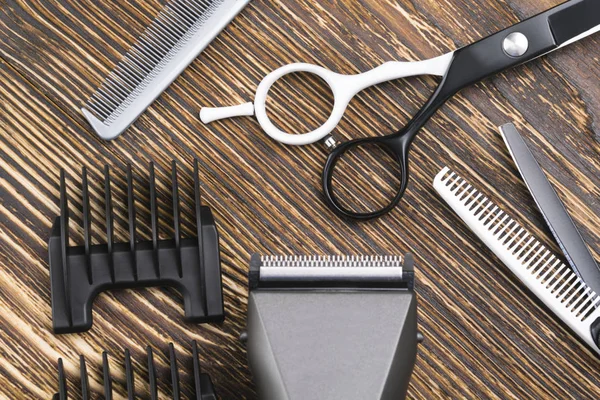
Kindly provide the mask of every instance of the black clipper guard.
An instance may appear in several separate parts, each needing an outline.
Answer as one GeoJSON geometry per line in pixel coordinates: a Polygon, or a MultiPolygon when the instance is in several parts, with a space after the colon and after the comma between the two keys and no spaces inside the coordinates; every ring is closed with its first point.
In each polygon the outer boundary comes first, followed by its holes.
{"type": "MultiPolygon", "coordinates": [[[[217,396],[211,379],[209,375],[201,372],[198,354],[198,347],[196,341],[192,341],[193,351],[193,369],[192,373],[195,399],[200,400],[217,400],[217,396]]],[[[181,395],[178,365],[175,349],[172,342],[169,347],[171,386],[171,392],[173,400],[179,400],[181,395]]],[[[152,348],[148,345],[147,349],[148,387],[151,399],[158,399],[158,381],[152,348]]],[[[125,381],[128,399],[132,400],[136,398],[133,367],[129,350],[124,351],[125,381]]],[[[102,354],[102,369],[104,398],[108,400],[113,399],[113,378],[111,377],[107,350],[102,354]]],[[[62,359],[58,359],[58,392],[53,396],[53,400],[68,400],[67,380],[62,359]]],[[[81,394],[80,398],[86,400],[90,399],[90,388],[86,362],[82,354],[79,361],[81,394]]]]}
{"type": "Polygon", "coordinates": [[[158,215],[154,165],[150,162],[149,191],[152,240],[137,242],[136,237],[136,212],[133,179],[131,165],[127,166],[127,182],[129,243],[113,243],[114,236],[110,173],[109,167],[105,166],[104,188],[105,192],[106,244],[92,245],[90,230],[91,217],[86,168],[82,172],[82,200],[84,244],[72,247],[69,243],[69,212],[64,169],[60,173],[60,216],[56,218],[49,241],[49,260],[51,281],[53,329],[56,334],[87,331],[92,325],[92,307],[95,297],[102,292],[115,289],[145,287],[170,286],[180,291],[183,297],[186,322],[219,322],[224,320],[218,234],[210,207],[201,206],[197,159],[194,166],[194,189],[197,238],[181,238],[180,229],[179,192],[178,188],[176,162],[172,162],[172,189],[174,238],[170,240],[158,240],[158,215]]]}

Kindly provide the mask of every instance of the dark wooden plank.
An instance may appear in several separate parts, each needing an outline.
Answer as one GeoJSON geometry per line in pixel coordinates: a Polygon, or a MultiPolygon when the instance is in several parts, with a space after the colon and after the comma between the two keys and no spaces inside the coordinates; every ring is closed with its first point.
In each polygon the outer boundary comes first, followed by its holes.
{"type": "MultiPolygon", "coordinates": [[[[394,254],[412,251],[417,255],[421,329],[426,336],[411,385],[410,398],[599,398],[598,360],[552,317],[439,200],[430,185],[434,175],[446,164],[464,174],[548,243],[552,243],[508,156],[495,126],[515,120],[560,193],[595,255],[600,252],[599,195],[600,147],[594,139],[600,108],[599,38],[595,37],[467,89],[442,109],[414,144],[411,186],[400,208],[378,221],[360,224],[339,220],[320,201],[320,172],[326,153],[320,145],[292,149],[272,142],[249,117],[203,126],[196,117],[200,105],[227,105],[250,100],[263,75],[290,61],[314,62],[347,74],[364,71],[388,60],[413,60],[440,55],[557,4],[560,0],[487,0],[335,2],[320,1],[266,2],[255,0],[122,138],[108,144],[97,140],[77,110],[161,6],[159,1],[70,2],[8,1],[0,12],[0,46],[2,57],[0,99],[2,191],[0,302],[2,334],[0,393],[26,393],[26,397],[47,397],[55,390],[54,361],[62,355],[71,379],[80,352],[88,356],[92,391],[101,392],[100,358],[103,347],[121,355],[124,347],[132,349],[136,369],[143,371],[145,344],[154,345],[161,382],[168,382],[166,346],[173,339],[189,367],[188,341],[195,338],[202,344],[202,361],[213,377],[223,398],[253,397],[243,349],[236,338],[244,326],[246,299],[245,275],[250,254],[256,251],[272,254],[394,254]],[[51,327],[45,241],[57,209],[59,167],[64,167],[75,178],[84,164],[96,178],[101,176],[101,164],[110,163],[118,187],[125,189],[125,162],[132,162],[138,179],[143,179],[150,159],[158,163],[161,198],[169,199],[169,161],[176,158],[189,169],[194,156],[200,157],[205,200],[215,211],[221,237],[227,321],[223,326],[182,325],[180,298],[171,291],[156,290],[116,292],[98,299],[93,330],[81,335],[53,336],[51,327]]],[[[336,133],[341,138],[386,134],[401,126],[426,98],[436,82],[428,77],[385,84],[358,95],[336,133]]],[[[123,190],[115,195],[116,240],[127,240],[126,207],[123,190]]],[[[308,116],[322,114],[328,102],[304,86],[308,116]]],[[[94,242],[103,240],[102,202],[92,204],[94,242]]],[[[191,182],[182,176],[182,215],[191,215],[191,182]]],[[[161,214],[161,237],[169,237],[171,221],[161,214]]],[[[182,217],[184,236],[194,231],[190,219],[182,217]]],[[[101,197],[101,184],[91,184],[91,196],[101,197]]],[[[74,179],[68,189],[74,199],[79,189],[74,179]]],[[[114,385],[124,396],[123,373],[114,385]]],[[[140,224],[140,235],[149,238],[149,226],[140,224]]],[[[188,377],[182,374],[186,394],[191,390],[188,377]]],[[[149,212],[142,205],[139,218],[147,218],[149,212]]],[[[135,380],[141,392],[145,378],[135,380]]]]}

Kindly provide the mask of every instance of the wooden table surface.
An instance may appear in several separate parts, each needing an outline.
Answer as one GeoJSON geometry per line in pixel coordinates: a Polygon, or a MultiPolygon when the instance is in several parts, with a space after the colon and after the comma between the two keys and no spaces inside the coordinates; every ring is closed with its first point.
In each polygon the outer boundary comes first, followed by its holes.
{"type": "MultiPolygon", "coordinates": [[[[446,165],[477,185],[558,253],[516,170],[495,127],[514,120],[552,181],[596,258],[600,250],[600,146],[594,135],[600,132],[600,35],[465,89],[440,110],[416,140],[412,157],[412,182],[400,207],[379,220],[363,223],[340,220],[321,201],[320,174],[327,152],[322,145],[288,148],[266,137],[253,118],[239,118],[204,126],[196,115],[201,106],[233,105],[250,100],[263,75],[289,62],[312,62],[343,73],[359,73],[391,60],[418,60],[443,54],[559,4],[562,0],[337,0],[253,1],[127,132],[114,142],[99,141],[78,110],[165,3],[158,0],[50,0],[0,0],[0,183],[0,398],[48,398],[57,390],[56,359],[63,357],[72,388],[77,387],[77,355],[86,354],[94,392],[101,392],[100,360],[102,348],[111,351],[117,398],[124,395],[121,353],[127,346],[132,352],[138,374],[138,391],[145,392],[144,351],[148,343],[157,351],[162,395],[168,396],[167,344],[173,341],[180,354],[185,393],[190,393],[188,371],[191,339],[199,341],[203,368],[211,374],[222,399],[255,398],[243,347],[237,337],[244,328],[247,293],[246,276],[250,254],[416,254],[420,329],[427,339],[421,346],[410,389],[409,398],[600,399],[600,360],[529,294],[527,290],[442,202],[432,188],[433,177],[446,165]],[[162,202],[168,202],[168,167],[173,158],[188,170],[195,156],[199,158],[205,203],[213,209],[220,234],[226,316],[224,324],[198,325],[182,323],[181,297],[174,291],[161,288],[105,293],[95,301],[93,329],[85,333],[56,336],[52,333],[47,243],[53,218],[58,215],[58,171],[63,167],[72,178],[69,189],[74,197],[82,165],[99,177],[104,164],[112,166],[116,192],[124,187],[124,166],[129,162],[140,177],[147,175],[148,162],[154,160],[158,168],[162,202]]],[[[335,133],[341,139],[390,133],[403,125],[429,95],[437,80],[416,78],[379,85],[360,94],[335,133]]],[[[104,243],[101,185],[94,181],[93,243],[104,243]]],[[[306,95],[315,105],[294,125],[300,127],[325,110],[329,99],[315,91],[306,95]]],[[[183,201],[184,233],[191,235],[190,197],[183,201]]],[[[117,216],[116,241],[127,241],[127,225],[117,216]]],[[[171,235],[166,215],[161,215],[161,239],[171,235]]],[[[150,235],[147,221],[138,223],[142,238],[150,235]]],[[[182,190],[191,190],[190,175],[182,177],[182,190]]],[[[74,241],[81,243],[81,229],[72,226],[74,241]]],[[[116,195],[117,214],[126,209],[116,195]]],[[[137,203],[147,205],[142,192],[137,203]]]]}

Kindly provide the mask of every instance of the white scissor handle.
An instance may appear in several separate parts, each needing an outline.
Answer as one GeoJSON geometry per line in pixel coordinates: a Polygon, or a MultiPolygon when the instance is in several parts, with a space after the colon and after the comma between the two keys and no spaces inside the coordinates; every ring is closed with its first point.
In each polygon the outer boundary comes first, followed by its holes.
{"type": "Polygon", "coordinates": [[[453,58],[453,52],[439,57],[419,62],[388,62],[374,69],[364,73],[355,75],[342,75],[312,64],[300,63],[289,64],[278,69],[266,76],[258,86],[254,103],[246,103],[238,106],[214,108],[202,107],[200,114],[201,122],[208,123],[220,119],[241,116],[256,115],[258,121],[263,130],[272,138],[282,143],[290,145],[302,145],[314,143],[329,135],[341,120],[345,111],[353,97],[359,92],[373,85],[401,78],[420,75],[431,75],[444,76],[448,70],[453,58]],[[270,89],[274,83],[282,77],[293,72],[307,72],[322,78],[330,87],[334,97],[334,102],[332,112],[328,120],[320,127],[310,132],[303,134],[289,134],[276,127],[267,116],[266,107],[266,100],[270,89]]]}

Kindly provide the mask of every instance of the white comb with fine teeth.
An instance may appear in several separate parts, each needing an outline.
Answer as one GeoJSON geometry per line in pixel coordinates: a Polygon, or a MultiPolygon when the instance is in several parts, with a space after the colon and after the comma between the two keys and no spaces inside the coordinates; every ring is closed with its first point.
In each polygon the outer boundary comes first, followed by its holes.
{"type": "Polygon", "coordinates": [[[149,26],[88,101],[85,107],[81,110],[85,117],[100,137],[106,140],[114,139],[132,124],[139,116],[183,71],[251,0],[170,0],[149,26]]]}
{"type": "Polygon", "coordinates": [[[466,224],[523,283],[550,309],[600,356],[600,350],[594,341],[590,330],[593,322],[600,317],[600,296],[591,290],[575,273],[571,268],[563,263],[531,234],[490,200],[455,173],[445,167],[435,178],[434,187],[441,196],[466,224]]]}

